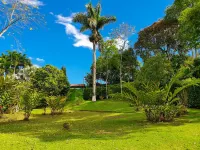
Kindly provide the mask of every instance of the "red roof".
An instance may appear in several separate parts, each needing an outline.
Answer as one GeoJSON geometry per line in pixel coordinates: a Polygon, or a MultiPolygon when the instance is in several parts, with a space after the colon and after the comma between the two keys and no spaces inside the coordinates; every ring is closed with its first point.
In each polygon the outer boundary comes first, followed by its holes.
{"type": "Polygon", "coordinates": [[[85,88],[85,84],[71,84],[70,87],[73,88],[85,88]]]}

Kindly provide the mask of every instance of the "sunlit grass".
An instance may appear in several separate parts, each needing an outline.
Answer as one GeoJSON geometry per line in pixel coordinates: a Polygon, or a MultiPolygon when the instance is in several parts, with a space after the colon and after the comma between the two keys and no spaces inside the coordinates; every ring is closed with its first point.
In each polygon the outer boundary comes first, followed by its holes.
{"type": "Polygon", "coordinates": [[[103,112],[101,111],[108,112],[122,112],[126,113],[131,112],[135,112],[135,111],[134,107],[130,107],[130,103],[123,101],[106,100],[102,100],[104,101],[99,101],[95,102],[87,101],[80,105],[73,107],[74,110],[89,111],[98,111],[103,112]]]}
{"type": "MultiPolygon", "coordinates": [[[[122,150],[137,150],[143,149],[154,150],[158,149],[167,150],[176,149],[184,150],[189,149],[191,150],[196,149],[200,149],[200,110],[190,110],[189,114],[170,123],[161,123],[153,124],[145,121],[145,117],[143,112],[129,112],[133,108],[128,105],[122,107],[122,112],[105,112],[101,112],[79,111],[75,110],[71,112],[69,111],[61,115],[52,116],[50,115],[40,115],[44,112],[40,109],[34,110],[29,122],[21,121],[23,118],[23,113],[19,113],[14,115],[8,115],[4,116],[9,118],[0,119],[0,149],[5,150],[29,150],[34,149],[71,150],[109,150],[113,149],[122,150]],[[72,125],[69,131],[63,129],[63,123],[68,122],[72,125]]],[[[95,105],[97,111],[114,111],[114,106],[118,109],[119,104],[113,104],[116,102],[108,102],[108,106],[102,107],[104,106],[103,102],[93,103],[88,102],[82,105],[79,105],[76,109],[90,108],[95,105]],[[110,104],[110,110],[108,109],[110,104]]]]}

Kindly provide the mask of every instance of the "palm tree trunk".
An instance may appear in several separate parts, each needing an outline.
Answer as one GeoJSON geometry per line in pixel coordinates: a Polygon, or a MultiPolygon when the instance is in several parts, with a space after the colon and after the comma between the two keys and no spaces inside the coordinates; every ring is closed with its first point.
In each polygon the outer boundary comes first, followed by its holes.
{"type": "Polygon", "coordinates": [[[93,92],[92,101],[94,101],[95,103],[96,99],[96,45],[94,41],[93,43],[93,92]]]}

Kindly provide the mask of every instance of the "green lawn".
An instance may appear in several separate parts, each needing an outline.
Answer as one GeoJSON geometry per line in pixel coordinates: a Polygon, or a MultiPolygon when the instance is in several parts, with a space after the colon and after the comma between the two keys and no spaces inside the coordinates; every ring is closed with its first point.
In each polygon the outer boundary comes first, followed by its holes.
{"type": "Polygon", "coordinates": [[[163,123],[153,124],[146,122],[143,112],[137,112],[131,111],[132,107],[129,107],[129,104],[124,102],[103,101],[103,102],[94,103],[88,102],[82,104],[76,107],[74,107],[75,111],[70,111],[66,112],[62,115],[55,116],[53,117],[49,115],[41,115],[42,110],[34,110],[30,122],[20,121],[23,117],[22,112],[14,115],[6,115],[10,118],[0,119],[0,150],[36,150],[40,149],[61,150],[125,150],[139,150],[143,149],[154,150],[187,150],[200,149],[200,110],[190,110],[188,115],[178,119],[171,123],[163,123]],[[71,124],[71,130],[67,131],[62,128],[63,123],[70,122],[71,124]],[[100,112],[98,111],[112,111],[114,112],[100,112]],[[77,111],[79,110],[88,110],[86,111],[77,111]],[[115,111],[115,106],[117,113],[115,111]]]}
{"type": "Polygon", "coordinates": [[[127,113],[131,113],[135,112],[135,109],[132,107],[130,107],[130,103],[125,102],[121,101],[103,100],[105,101],[99,101],[95,102],[87,101],[81,104],[82,105],[78,105],[74,107],[73,106],[73,110],[86,111],[90,111],[103,112],[101,111],[106,112],[112,112],[127,113]]]}

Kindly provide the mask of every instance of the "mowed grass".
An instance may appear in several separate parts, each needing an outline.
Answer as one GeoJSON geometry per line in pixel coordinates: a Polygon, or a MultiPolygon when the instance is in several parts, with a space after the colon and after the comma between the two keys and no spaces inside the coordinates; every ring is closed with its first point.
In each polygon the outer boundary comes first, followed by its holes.
{"type": "Polygon", "coordinates": [[[107,105],[103,109],[105,102],[92,103],[88,102],[77,106],[75,111],[66,111],[64,114],[55,116],[46,115],[42,115],[42,109],[34,110],[29,122],[21,121],[23,118],[23,114],[19,113],[14,115],[6,115],[10,118],[0,119],[0,150],[43,150],[88,150],[156,150],[196,150],[200,149],[200,110],[190,110],[188,115],[175,120],[174,122],[168,123],[161,123],[153,124],[145,121],[145,116],[143,112],[136,112],[134,111],[130,112],[130,109],[135,109],[126,104],[126,109],[124,102],[117,102],[109,101],[107,105]],[[71,127],[70,131],[64,130],[62,126],[65,122],[71,123],[71,127]],[[115,112],[114,106],[118,109],[120,103],[124,107],[121,112],[115,112]],[[77,109],[82,110],[86,110],[95,105],[97,107],[91,111],[78,111],[77,109]],[[114,112],[102,112],[103,110],[112,111],[114,112]],[[97,112],[95,112],[97,108],[97,112]]]}
{"type": "Polygon", "coordinates": [[[131,108],[130,103],[123,101],[104,100],[102,101],[93,102],[89,101],[86,101],[80,105],[75,105],[77,106],[73,107],[73,110],[85,111],[89,111],[104,112],[112,112],[127,113],[131,113],[135,112],[134,106],[133,108],[132,106],[131,108]]]}

